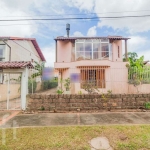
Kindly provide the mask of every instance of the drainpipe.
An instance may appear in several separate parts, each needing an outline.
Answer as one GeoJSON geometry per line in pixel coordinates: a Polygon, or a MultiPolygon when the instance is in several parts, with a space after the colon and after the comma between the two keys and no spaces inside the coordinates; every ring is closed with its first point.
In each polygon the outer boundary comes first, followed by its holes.
{"type": "Polygon", "coordinates": [[[7,43],[2,39],[3,42],[8,46],[10,50],[9,55],[9,61],[11,61],[11,47],[7,44],[9,43],[7,43]]]}

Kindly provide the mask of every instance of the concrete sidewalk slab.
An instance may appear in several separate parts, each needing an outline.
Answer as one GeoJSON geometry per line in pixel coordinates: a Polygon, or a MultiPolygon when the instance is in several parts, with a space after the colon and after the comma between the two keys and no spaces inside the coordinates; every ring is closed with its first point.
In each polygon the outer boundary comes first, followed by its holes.
{"type": "Polygon", "coordinates": [[[21,112],[19,111],[0,111],[0,126],[1,126],[7,122],[7,121],[11,119],[15,116],[21,112]]]}
{"type": "Polygon", "coordinates": [[[5,125],[4,125],[0,127],[13,127],[13,122],[15,121],[17,125],[17,127],[34,126],[59,126],[82,125],[104,125],[123,124],[121,125],[128,124],[130,125],[135,124],[150,124],[150,112],[131,112],[133,113],[125,112],[120,112],[115,113],[109,112],[107,113],[93,113],[89,114],[83,113],[53,113],[27,114],[20,114],[14,117],[6,122],[5,125]]]}

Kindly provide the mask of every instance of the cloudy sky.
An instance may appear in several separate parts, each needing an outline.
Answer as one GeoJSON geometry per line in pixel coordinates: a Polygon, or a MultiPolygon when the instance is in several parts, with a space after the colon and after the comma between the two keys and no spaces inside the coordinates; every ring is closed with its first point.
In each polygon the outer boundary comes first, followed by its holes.
{"type": "Polygon", "coordinates": [[[100,17],[99,19],[91,20],[86,20],[84,19],[80,20],[46,21],[35,21],[5,22],[0,21],[0,36],[10,36],[27,37],[31,37],[36,38],[42,50],[47,61],[46,66],[53,66],[55,59],[55,43],[54,38],[58,36],[65,36],[66,32],[65,27],[66,23],[70,23],[71,27],[71,36],[102,36],[115,35],[128,37],[132,38],[128,42],[128,51],[132,51],[137,52],[138,56],[144,55],[146,60],[150,60],[150,17],[131,18],[109,19],[104,19],[101,17],[120,16],[127,16],[150,15],[150,0],[100,0],[37,0],[1,0],[0,3],[1,8],[0,11],[0,20],[7,19],[20,19],[45,18],[49,19],[56,18],[64,18],[69,17],[73,18],[80,17],[100,17]]]}

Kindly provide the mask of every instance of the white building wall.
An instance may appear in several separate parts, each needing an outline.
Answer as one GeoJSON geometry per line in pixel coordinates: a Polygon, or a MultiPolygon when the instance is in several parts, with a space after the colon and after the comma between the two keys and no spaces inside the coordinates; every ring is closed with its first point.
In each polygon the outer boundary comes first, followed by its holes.
{"type": "MultiPolygon", "coordinates": [[[[31,61],[33,59],[35,61],[40,62],[41,60],[41,59],[36,50],[34,47],[34,46],[31,41],[23,40],[8,40],[7,42],[9,46],[10,44],[11,50],[11,61],[31,61]]],[[[6,55],[7,54],[6,58],[8,59],[9,57],[9,48],[7,45],[7,51],[6,55]]]]}

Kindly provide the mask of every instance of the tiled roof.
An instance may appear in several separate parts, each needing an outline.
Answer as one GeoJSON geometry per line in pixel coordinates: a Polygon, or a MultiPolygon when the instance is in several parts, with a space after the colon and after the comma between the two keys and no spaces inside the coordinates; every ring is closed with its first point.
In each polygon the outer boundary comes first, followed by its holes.
{"type": "Polygon", "coordinates": [[[100,37],[68,37],[60,36],[54,39],[57,40],[70,40],[83,39],[106,39],[119,40],[127,40],[131,38],[128,38],[120,36],[114,36],[100,37]]]}
{"type": "Polygon", "coordinates": [[[10,69],[8,68],[12,69],[25,68],[25,67],[29,68],[33,68],[33,64],[32,66],[31,62],[27,61],[14,61],[8,62],[10,61],[1,62],[0,60],[0,68],[3,69],[10,69]]]}
{"type": "Polygon", "coordinates": [[[34,46],[42,61],[46,61],[46,60],[37,42],[35,38],[27,38],[13,37],[0,37],[0,39],[11,40],[24,40],[31,41],[32,42],[34,46]]]}

